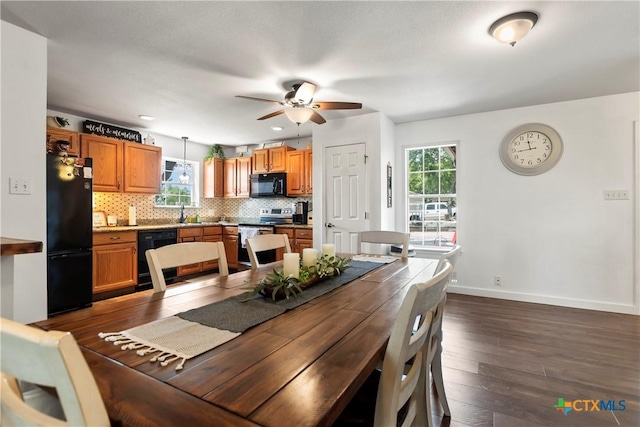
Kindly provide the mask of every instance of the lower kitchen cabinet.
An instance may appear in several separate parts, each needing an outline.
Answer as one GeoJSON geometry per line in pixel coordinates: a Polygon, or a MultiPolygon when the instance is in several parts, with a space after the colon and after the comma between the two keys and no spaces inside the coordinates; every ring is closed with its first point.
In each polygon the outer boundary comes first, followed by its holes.
{"type": "Polygon", "coordinates": [[[292,252],[296,252],[302,255],[303,249],[308,248],[313,248],[313,230],[310,228],[279,227],[277,226],[275,233],[280,234],[287,234],[291,248],[292,252]]]}
{"type": "MultiPolygon", "coordinates": [[[[203,242],[203,227],[190,227],[188,228],[180,228],[178,231],[178,243],[193,242],[203,242]]],[[[196,263],[178,267],[178,271],[177,272],[178,276],[182,276],[187,275],[198,273],[202,271],[202,263],[196,263]]]]}
{"type": "Polygon", "coordinates": [[[222,238],[225,248],[225,252],[227,259],[228,267],[231,269],[238,269],[238,253],[239,245],[238,226],[223,226],[222,238]]]}
{"type": "Polygon", "coordinates": [[[93,294],[97,293],[135,286],[137,283],[137,231],[124,231],[122,232],[108,232],[94,233],[93,238],[93,294]]]}
{"type": "MultiPolygon", "coordinates": [[[[222,226],[208,226],[203,228],[203,242],[218,242],[222,241],[222,226]]],[[[202,263],[202,271],[206,271],[216,269],[218,268],[218,261],[207,261],[202,263]]]]}

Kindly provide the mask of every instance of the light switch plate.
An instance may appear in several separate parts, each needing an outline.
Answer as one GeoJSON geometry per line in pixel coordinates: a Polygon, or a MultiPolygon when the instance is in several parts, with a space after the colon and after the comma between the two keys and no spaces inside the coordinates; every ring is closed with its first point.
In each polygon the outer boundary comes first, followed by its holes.
{"type": "Polygon", "coordinates": [[[31,184],[30,179],[26,178],[12,177],[10,179],[10,194],[25,195],[31,194],[31,184]]]}
{"type": "Polygon", "coordinates": [[[604,193],[604,199],[607,200],[628,200],[629,198],[629,191],[627,190],[605,190],[604,193]]]}

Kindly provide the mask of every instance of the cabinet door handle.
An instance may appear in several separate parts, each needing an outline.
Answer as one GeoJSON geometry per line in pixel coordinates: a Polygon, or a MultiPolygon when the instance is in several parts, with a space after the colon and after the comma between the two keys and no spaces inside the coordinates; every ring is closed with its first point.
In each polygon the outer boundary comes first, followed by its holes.
{"type": "Polygon", "coordinates": [[[118,240],[122,237],[110,237],[110,240],[118,240]]]}
{"type": "Polygon", "coordinates": [[[121,182],[117,181],[117,189],[120,189],[120,183],[121,182]]]}

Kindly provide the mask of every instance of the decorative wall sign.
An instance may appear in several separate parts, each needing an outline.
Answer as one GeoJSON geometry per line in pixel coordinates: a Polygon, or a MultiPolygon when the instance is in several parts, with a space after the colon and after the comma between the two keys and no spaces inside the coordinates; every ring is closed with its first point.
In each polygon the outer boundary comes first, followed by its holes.
{"type": "Polygon", "coordinates": [[[387,206],[388,208],[392,207],[392,167],[390,163],[388,163],[387,168],[387,206]]]}
{"type": "Polygon", "coordinates": [[[93,214],[93,227],[102,227],[107,226],[107,220],[106,215],[104,211],[94,211],[93,214]]]}
{"type": "Polygon", "coordinates": [[[83,121],[83,132],[86,133],[103,136],[140,143],[142,142],[142,138],[140,132],[115,126],[87,120],[83,121]]]}

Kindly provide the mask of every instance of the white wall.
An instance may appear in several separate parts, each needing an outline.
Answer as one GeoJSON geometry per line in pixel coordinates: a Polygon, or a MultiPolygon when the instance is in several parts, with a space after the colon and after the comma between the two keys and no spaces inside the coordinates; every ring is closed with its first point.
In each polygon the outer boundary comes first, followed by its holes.
{"type": "MultiPolygon", "coordinates": [[[[458,283],[449,289],[453,292],[626,313],[640,313],[636,300],[637,285],[634,281],[634,166],[634,121],[639,119],[640,92],[396,125],[396,159],[402,159],[405,147],[442,142],[459,141],[458,186],[458,239],[464,250],[457,267],[458,283]],[[500,162],[498,148],[504,136],[517,125],[536,122],[550,125],[559,133],[564,143],[564,154],[554,169],[542,175],[527,177],[511,173],[500,162]],[[604,201],[603,190],[630,190],[630,200],[604,201]],[[502,276],[503,287],[496,287],[493,283],[495,274],[502,276]]],[[[406,227],[406,194],[396,191],[397,228],[406,227]]]]}
{"type": "MultiPolygon", "coordinates": [[[[47,42],[45,38],[0,20],[1,42],[1,142],[0,157],[1,207],[0,234],[4,236],[42,241],[46,249],[46,199],[45,136],[47,80],[47,42]],[[31,195],[9,195],[9,177],[21,177],[30,179],[31,195]]],[[[47,315],[46,296],[47,292],[46,257],[43,253],[15,256],[14,271],[14,290],[13,319],[25,323],[46,319],[47,315]]]]}

